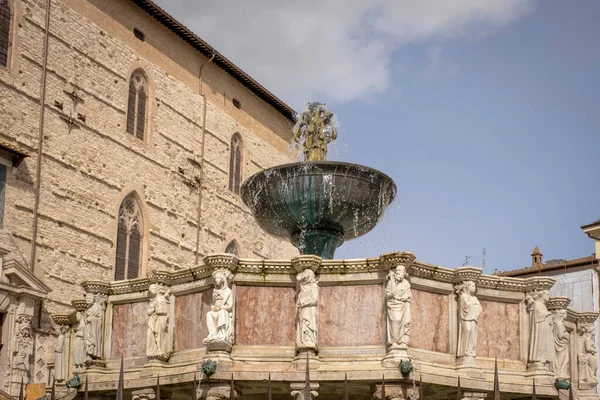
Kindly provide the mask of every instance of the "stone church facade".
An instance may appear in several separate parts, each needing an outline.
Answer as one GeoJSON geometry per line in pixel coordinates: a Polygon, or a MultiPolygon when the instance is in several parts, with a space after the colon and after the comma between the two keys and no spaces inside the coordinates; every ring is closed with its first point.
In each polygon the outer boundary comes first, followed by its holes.
{"type": "Polygon", "coordinates": [[[81,282],[141,279],[154,270],[181,271],[198,265],[206,254],[225,252],[252,259],[289,258],[298,253],[292,246],[262,232],[239,197],[241,181],[260,169],[297,160],[297,152],[290,149],[294,111],[197,36],[189,31],[148,0],[0,0],[0,195],[1,209],[0,250],[2,269],[0,280],[2,338],[0,354],[0,390],[16,394],[20,381],[48,383],[58,330],[50,315],[74,312],[73,300],[85,296],[81,282]]]}

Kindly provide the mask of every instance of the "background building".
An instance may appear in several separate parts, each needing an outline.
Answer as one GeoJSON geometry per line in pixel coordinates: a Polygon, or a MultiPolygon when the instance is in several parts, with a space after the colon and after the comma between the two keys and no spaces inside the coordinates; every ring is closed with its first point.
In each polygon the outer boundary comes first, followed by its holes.
{"type": "Polygon", "coordinates": [[[244,72],[149,1],[5,0],[0,1],[0,164],[0,252],[3,258],[2,292],[8,295],[0,305],[3,338],[0,362],[4,365],[1,390],[11,391],[7,382],[21,379],[47,382],[47,365],[53,360],[55,331],[48,315],[73,311],[72,300],[83,295],[82,280],[116,280],[140,278],[155,269],[178,270],[195,266],[206,254],[225,251],[252,258],[288,258],[297,253],[291,245],[262,233],[239,197],[241,181],[259,169],[296,160],[297,152],[290,151],[292,110],[244,72]],[[10,340],[21,328],[24,346],[10,340]]]}

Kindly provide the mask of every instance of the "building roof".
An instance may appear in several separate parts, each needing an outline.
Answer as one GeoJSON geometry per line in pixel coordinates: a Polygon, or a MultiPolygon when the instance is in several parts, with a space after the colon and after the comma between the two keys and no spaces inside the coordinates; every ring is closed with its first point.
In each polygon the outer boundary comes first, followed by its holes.
{"type": "Polygon", "coordinates": [[[599,225],[600,223],[600,219],[598,220],[597,220],[591,223],[584,225],[579,228],[584,229],[597,225],[599,225]]]}
{"type": "Polygon", "coordinates": [[[198,51],[204,56],[210,58],[214,53],[215,57],[213,63],[222,69],[260,98],[277,110],[289,120],[295,123],[296,117],[296,112],[246,73],[221,54],[215,49],[162,9],[151,0],[130,0],[136,5],[152,17],[165,26],[198,51]]]}
{"type": "Polygon", "coordinates": [[[589,265],[590,266],[597,262],[595,252],[589,256],[570,260],[550,260],[540,266],[534,266],[502,272],[497,275],[502,276],[515,277],[523,275],[527,275],[538,272],[542,274],[545,272],[578,267],[589,265]]]}
{"type": "Polygon", "coordinates": [[[536,255],[543,255],[540,250],[538,246],[536,244],[536,246],[533,251],[531,255],[533,256],[536,255]]]}

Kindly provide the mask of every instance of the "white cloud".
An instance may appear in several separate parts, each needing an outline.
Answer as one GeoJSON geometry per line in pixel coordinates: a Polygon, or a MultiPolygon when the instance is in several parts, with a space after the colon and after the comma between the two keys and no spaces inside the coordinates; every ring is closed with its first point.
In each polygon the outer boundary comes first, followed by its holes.
{"type": "MultiPolygon", "coordinates": [[[[324,101],[345,102],[382,93],[390,86],[390,61],[392,54],[402,46],[409,43],[445,40],[459,38],[477,38],[491,34],[528,13],[533,7],[532,0],[307,0],[300,1],[270,0],[237,1],[229,0],[156,0],[162,7],[274,93],[292,106],[300,109],[307,101],[324,101]]],[[[441,46],[438,51],[441,58],[441,46]]]]}

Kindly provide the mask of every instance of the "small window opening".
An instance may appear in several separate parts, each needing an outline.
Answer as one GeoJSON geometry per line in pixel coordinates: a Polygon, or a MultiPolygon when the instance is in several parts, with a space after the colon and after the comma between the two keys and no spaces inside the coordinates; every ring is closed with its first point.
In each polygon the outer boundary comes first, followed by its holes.
{"type": "Polygon", "coordinates": [[[133,31],[135,37],[141,41],[145,41],[145,34],[140,30],[136,28],[134,28],[133,31]]]}
{"type": "Polygon", "coordinates": [[[234,98],[233,99],[232,101],[234,106],[235,107],[239,109],[241,109],[241,102],[238,100],[234,98]]]}

